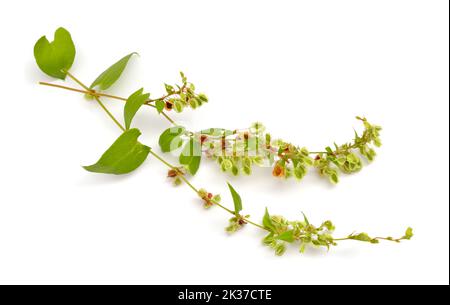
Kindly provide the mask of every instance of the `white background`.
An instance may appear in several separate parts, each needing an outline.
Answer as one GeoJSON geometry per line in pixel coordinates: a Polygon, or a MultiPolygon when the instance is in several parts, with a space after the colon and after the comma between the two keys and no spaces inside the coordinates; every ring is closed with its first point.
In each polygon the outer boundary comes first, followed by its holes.
{"type": "MultiPolygon", "coordinates": [[[[4,283],[116,283],[243,284],[272,283],[276,284],[351,283],[364,284],[449,283],[448,139],[449,121],[448,1],[89,1],[67,2],[42,0],[7,2],[0,10],[1,53],[0,281],[4,283]],[[124,77],[111,92],[126,96],[143,85],[154,97],[163,93],[163,82],[176,82],[181,69],[210,99],[210,103],[198,110],[176,115],[176,119],[192,129],[213,127],[242,128],[259,119],[274,135],[313,149],[320,149],[335,142],[341,143],[353,138],[353,128],[362,128],[353,117],[360,114],[383,126],[383,145],[375,162],[354,175],[342,177],[340,185],[332,186],[313,171],[303,182],[275,180],[268,169],[258,170],[253,177],[225,177],[214,164],[206,161],[192,183],[222,195],[227,204],[232,205],[225,182],[230,181],[243,197],[245,210],[259,222],[266,205],[272,213],[297,219],[303,210],[315,224],[330,218],[337,226],[336,235],[342,236],[355,231],[365,231],[374,235],[402,235],[407,226],[412,226],[416,234],[413,240],[399,244],[383,243],[379,245],[345,242],[330,251],[312,250],[301,256],[294,247],[281,259],[261,245],[262,233],[250,226],[230,238],[223,230],[229,217],[218,209],[205,211],[188,187],[173,188],[165,178],[166,168],[152,157],[132,175],[117,177],[87,173],[80,166],[93,163],[120,133],[94,103],[86,101],[81,95],[37,85],[38,80],[49,80],[35,65],[32,51],[35,41],[44,34],[50,37],[58,26],[65,26],[71,33],[78,50],[72,72],[87,83],[123,55],[136,50],[142,56],[132,59],[124,77]]],[[[143,132],[142,141],[158,150],[157,137],[169,124],[147,109],[138,114],[136,124],[143,132]]],[[[123,104],[114,101],[104,101],[120,117],[123,104]]]]}

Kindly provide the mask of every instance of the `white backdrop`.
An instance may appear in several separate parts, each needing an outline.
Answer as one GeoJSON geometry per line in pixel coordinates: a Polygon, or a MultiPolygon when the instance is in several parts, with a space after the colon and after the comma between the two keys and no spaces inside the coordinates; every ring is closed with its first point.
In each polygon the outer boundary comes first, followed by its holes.
{"type": "MultiPolygon", "coordinates": [[[[392,284],[417,283],[449,283],[448,139],[449,81],[448,1],[99,1],[66,3],[42,0],[38,1],[15,1],[3,4],[0,13],[1,49],[1,101],[0,280],[5,283],[218,283],[247,284],[379,283],[392,284]],[[413,240],[399,244],[383,243],[379,245],[345,242],[328,252],[311,250],[302,256],[293,248],[280,258],[261,245],[262,233],[250,227],[229,238],[224,231],[229,216],[217,209],[205,211],[188,187],[173,188],[165,177],[166,169],[152,157],[134,174],[122,177],[103,176],[86,172],[79,166],[93,163],[118,135],[118,131],[96,105],[85,100],[81,95],[37,85],[38,80],[49,80],[35,66],[32,50],[35,42],[42,34],[51,37],[58,26],[65,26],[71,33],[78,50],[72,72],[88,83],[113,62],[132,51],[140,52],[140,57],[132,60],[124,77],[112,92],[125,96],[142,86],[155,97],[163,92],[162,82],[177,82],[180,69],[210,98],[210,103],[196,111],[187,111],[175,118],[194,129],[213,127],[242,128],[257,120],[264,122],[272,134],[313,149],[320,149],[335,142],[341,143],[353,138],[353,128],[361,128],[353,116],[360,115],[383,127],[382,138],[384,144],[374,162],[355,175],[344,177],[335,188],[312,172],[301,182],[275,180],[268,169],[258,170],[253,177],[225,177],[214,164],[206,161],[192,182],[221,194],[229,206],[232,202],[225,184],[229,180],[243,196],[245,211],[259,221],[266,205],[275,214],[283,214],[292,219],[298,218],[303,210],[315,224],[330,218],[337,226],[337,236],[361,230],[376,235],[402,235],[407,226],[412,226],[416,234],[413,240]]],[[[152,112],[147,110],[138,114],[136,124],[143,132],[143,142],[157,148],[157,136],[169,125],[152,112]]],[[[107,105],[121,117],[122,104],[107,100],[107,105]]]]}

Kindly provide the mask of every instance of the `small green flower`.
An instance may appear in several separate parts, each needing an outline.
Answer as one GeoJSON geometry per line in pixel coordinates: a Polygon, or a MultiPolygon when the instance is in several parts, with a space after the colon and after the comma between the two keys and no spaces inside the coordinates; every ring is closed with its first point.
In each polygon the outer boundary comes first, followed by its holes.
{"type": "Polygon", "coordinates": [[[243,227],[246,223],[244,218],[242,217],[231,217],[233,218],[229,219],[229,225],[225,230],[229,233],[231,234],[234,233],[243,227]]]}
{"type": "Polygon", "coordinates": [[[230,171],[233,167],[233,165],[232,161],[228,159],[224,159],[221,163],[220,166],[221,164],[221,170],[224,172],[230,171]]]}
{"type": "Polygon", "coordinates": [[[286,245],[283,243],[279,243],[275,248],[275,254],[278,256],[282,256],[286,251],[286,245]]]}

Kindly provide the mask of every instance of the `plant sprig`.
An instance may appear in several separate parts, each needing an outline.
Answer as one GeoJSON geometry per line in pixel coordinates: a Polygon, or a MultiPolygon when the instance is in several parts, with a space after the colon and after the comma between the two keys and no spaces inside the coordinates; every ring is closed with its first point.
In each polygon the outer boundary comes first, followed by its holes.
{"type": "MultiPolygon", "coordinates": [[[[178,139],[185,138],[186,142],[193,141],[201,144],[203,155],[216,160],[223,172],[228,172],[236,176],[242,173],[250,176],[253,166],[271,167],[273,176],[280,178],[296,177],[299,181],[305,176],[311,166],[316,168],[320,174],[329,178],[330,182],[335,183],[339,181],[339,171],[348,174],[358,172],[362,167],[362,161],[357,152],[369,162],[373,161],[376,154],[375,150],[371,147],[373,145],[377,147],[381,146],[379,135],[381,127],[371,124],[364,118],[356,117],[363,122],[365,129],[360,137],[356,131],[354,141],[339,146],[335,144],[333,149],[327,146],[323,152],[311,152],[305,147],[299,147],[280,139],[272,139],[271,134],[266,132],[264,126],[260,123],[254,123],[249,129],[233,130],[228,130],[220,128],[212,128],[193,133],[185,130],[182,134],[177,135],[178,139]],[[315,158],[310,156],[315,154],[315,158]]],[[[170,127],[161,135],[160,139],[168,138],[172,133],[170,127]]],[[[176,149],[183,144],[178,141],[178,146],[172,146],[168,151],[176,149]]],[[[200,153],[196,157],[200,157],[200,153]]]]}
{"type": "MultiPolygon", "coordinates": [[[[179,125],[165,113],[177,108],[180,112],[190,105],[194,109],[200,106],[208,100],[205,94],[198,94],[190,90],[189,103],[185,101],[182,106],[178,106],[180,94],[186,87],[195,88],[191,83],[183,83],[183,86],[177,85],[178,90],[171,91],[173,87],[169,87],[167,95],[154,99],[147,98],[141,100],[138,107],[134,110],[133,117],[142,105],[153,107],[169,121],[174,127],[167,128],[160,136],[160,143],[165,143],[160,147],[163,152],[170,152],[186,145],[179,158],[180,163],[186,166],[191,175],[195,175],[198,170],[203,155],[216,161],[219,165],[221,170],[236,176],[240,174],[251,175],[253,166],[271,167],[273,176],[279,178],[287,178],[294,177],[298,180],[303,179],[311,167],[315,168],[322,176],[327,177],[331,183],[335,184],[339,182],[339,173],[351,174],[360,171],[364,165],[358,154],[362,155],[369,163],[374,160],[376,153],[372,146],[381,147],[381,141],[379,135],[382,127],[368,123],[366,118],[357,117],[363,124],[365,129],[360,137],[356,131],[353,141],[339,146],[334,143],[334,148],[326,147],[324,151],[310,151],[305,147],[300,147],[280,139],[273,139],[270,133],[265,132],[265,127],[260,123],[253,123],[249,129],[231,130],[220,128],[210,128],[197,132],[189,131],[179,125]],[[191,154],[185,154],[189,147],[197,146],[200,142],[200,149],[191,149],[191,154]],[[182,133],[178,133],[181,127],[183,129],[182,133]],[[190,165],[194,162],[195,166],[190,165]],[[174,108],[174,104],[178,105],[174,108]]],[[[134,99],[138,91],[142,93],[143,87],[129,97],[125,98],[93,90],[94,89],[85,90],[44,82],[39,84],[83,93],[92,98],[106,97],[127,102],[134,99]]],[[[182,79],[186,80],[184,75],[181,71],[182,79]]]]}
{"type": "MultiPolygon", "coordinates": [[[[186,132],[186,128],[178,126],[176,130],[166,130],[158,140],[162,151],[171,151],[175,148],[179,148],[187,142],[180,156],[181,166],[172,165],[151,148],[139,142],[140,130],[131,126],[135,115],[144,104],[153,107],[175,126],[176,124],[165,112],[174,109],[178,112],[189,106],[194,109],[208,101],[206,95],[195,93],[195,86],[187,81],[185,75],[181,72],[182,84],[173,86],[165,84],[166,95],[155,99],[150,99],[150,94],[144,93],[144,89],[137,90],[127,98],[118,97],[94,89],[106,90],[112,86],[121,76],[130,59],[135,53],[125,56],[102,73],[89,87],[69,72],[75,57],[75,47],[68,31],[60,27],[55,33],[54,42],[49,42],[44,36],[35,45],[34,52],[36,61],[40,69],[46,74],[63,80],[68,76],[83,89],[74,88],[57,84],[40,82],[40,84],[83,93],[89,98],[94,99],[115,124],[121,129],[122,133],[114,143],[106,150],[95,164],[83,167],[87,170],[96,173],[120,175],[130,173],[140,166],[150,154],[169,168],[168,177],[174,179],[174,184],[186,183],[203,202],[205,207],[217,206],[232,216],[226,231],[232,234],[248,224],[268,233],[263,242],[275,250],[276,255],[284,254],[287,243],[300,242],[300,253],[309,245],[326,247],[335,246],[339,241],[352,240],[374,243],[384,240],[398,242],[413,237],[412,229],[408,228],[404,236],[397,239],[390,237],[370,237],[365,233],[351,234],[343,238],[333,238],[334,225],[328,220],[318,227],[313,227],[305,216],[303,221],[295,221],[291,222],[280,216],[270,216],[267,209],[261,224],[251,220],[249,215],[242,214],[243,206],[242,198],[230,183],[228,185],[234,204],[233,210],[221,204],[221,196],[196,187],[186,178],[186,171],[195,174],[200,164],[203,145],[205,141],[202,137],[207,135],[212,139],[216,136],[223,144],[223,138],[233,135],[237,137],[239,133],[216,129],[200,132],[200,139],[195,138],[196,133],[186,132]],[[104,97],[125,101],[123,125],[108,109],[100,99],[104,97]]],[[[328,149],[324,152],[317,153],[316,162],[325,158],[329,163],[319,169],[324,169],[332,163],[345,171],[354,172],[352,150],[359,149],[360,153],[369,158],[375,154],[366,146],[370,143],[379,144],[378,127],[370,125],[365,119],[361,119],[366,128],[361,137],[356,135],[353,143],[339,146],[335,145],[335,150],[328,149]]],[[[284,142],[276,142],[279,150],[267,156],[278,164],[284,159],[284,163],[315,165],[304,148],[300,149],[284,142]]],[[[261,134],[267,141],[261,146],[271,150],[273,144],[268,134],[261,133],[261,125],[255,123],[250,130],[257,140],[261,134]]],[[[243,161],[244,165],[251,165],[247,161],[243,161]]],[[[238,147],[233,147],[235,153],[238,147]]]]}

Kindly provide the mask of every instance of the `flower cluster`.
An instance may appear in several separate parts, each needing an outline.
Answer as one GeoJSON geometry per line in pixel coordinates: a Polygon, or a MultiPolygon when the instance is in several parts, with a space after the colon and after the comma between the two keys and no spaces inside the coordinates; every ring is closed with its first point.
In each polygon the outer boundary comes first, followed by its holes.
{"type": "Polygon", "coordinates": [[[182,84],[173,86],[165,83],[165,89],[167,94],[161,98],[155,101],[155,106],[161,111],[164,109],[168,111],[173,110],[177,112],[181,112],[187,107],[192,107],[190,108],[195,109],[209,101],[206,95],[202,93],[197,94],[195,91],[195,84],[188,82],[186,77],[184,73],[180,71],[180,75],[182,80],[182,84]]]}
{"type": "Polygon", "coordinates": [[[216,160],[223,172],[227,172],[238,176],[241,172],[247,175],[251,175],[253,166],[272,167],[272,176],[279,178],[285,178],[294,177],[300,180],[306,175],[310,167],[316,168],[321,175],[328,177],[332,183],[337,183],[339,179],[339,171],[348,174],[358,172],[363,167],[363,163],[357,152],[369,161],[373,160],[376,154],[371,145],[378,147],[382,144],[378,135],[382,127],[370,124],[365,118],[356,117],[362,121],[365,128],[361,137],[356,133],[353,141],[339,146],[335,144],[333,149],[327,146],[323,152],[310,152],[306,147],[299,147],[279,139],[273,139],[270,133],[265,132],[264,126],[260,123],[254,123],[250,128],[241,130],[211,129],[204,130],[197,133],[192,133],[202,145],[202,150],[206,156],[216,160]],[[315,155],[314,159],[310,155],[315,155]]]}
{"type": "Polygon", "coordinates": [[[213,206],[215,204],[220,203],[221,199],[221,197],[219,194],[215,195],[209,192],[204,189],[200,189],[198,192],[199,197],[203,200],[203,204],[205,208],[209,208],[213,206]]]}
{"type": "Polygon", "coordinates": [[[177,186],[183,183],[181,182],[183,181],[181,177],[183,177],[186,173],[186,169],[183,167],[175,167],[177,168],[172,168],[168,170],[168,172],[167,177],[172,180],[173,185],[177,186]]]}
{"type": "Polygon", "coordinates": [[[263,244],[273,249],[276,255],[282,255],[286,250],[287,244],[299,243],[299,252],[303,254],[308,246],[323,247],[328,249],[332,246],[337,246],[337,241],[352,240],[377,244],[380,240],[384,240],[396,242],[403,240],[410,240],[413,236],[413,232],[412,228],[408,228],[405,233],[401,238],[385,237],[371,237],[366,233],[354,233],[342,238],[334,238],[333,235],[335,228],[334,224],[330,221],[326,221],[317,227],[311,224],[305,215],[303,221],[289,221],[285,218],[281,216],[270,216],[266,208],[266,213],[263,220],[264,227],[270,232],[263,240],[263,244]]]}
{"type": "Polygon", "coordinates": [[[365,118],[356,117],[357,119],[363,122],[365,129],[360,137],[355,130],[355,137],[353,142],[344,144],[340,146],[336,145],[334,150],[329,147],[327,147],[325,152],[321,152],[317,154],[313,165],[318,169],[321,174],[328,177],[331,182],[336,183],[339,181],[339,174],[337,168],[344,173],[350,174],[360,171],[363,165],[361,158],[355,153],[358,152],[368,160],[369,162],[373,160],[376,155],[375,150],[370,146],[373,145],[380,148],[381,142],[379,135],[381,128],[380,126],[370,124],[365,118]]]}
{"type": "Polygon", "coordinates": [[[335,228],[331,221],[324,221],[318,228],[311,224],[310,223],[305,215],[303,221],[289,221],[285,218],[281,216],[269,216],[267,210],[263,221],[264,225],[270,232],[263,240],[263,243],[274,250],[276,255],[281,255],[285,253],[287,243],[299,242],[300,252],[303,253],[308,245],[321,246],[328,248],[337,245],[332,236],[332,234],[335,228]]]}
{"type": "Polygon", "coordinates": [[[244,217],[240,215],[239,215],[229,219],[229,225],[225,228],[226,232],[231,233],[229,234],[234,233],[240,229],[246,224],[247,224],[246,218],[250,217],[248,215],[244,217]]]}

